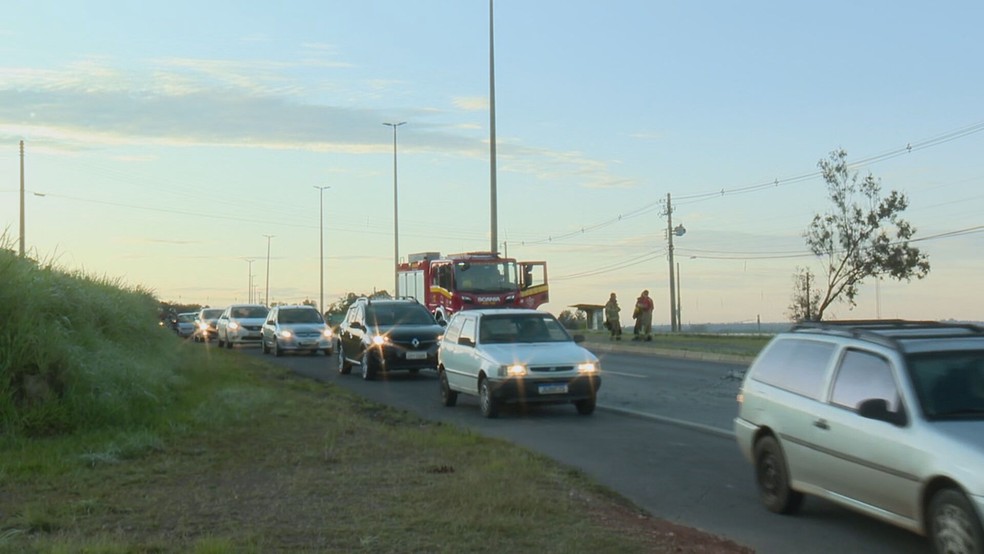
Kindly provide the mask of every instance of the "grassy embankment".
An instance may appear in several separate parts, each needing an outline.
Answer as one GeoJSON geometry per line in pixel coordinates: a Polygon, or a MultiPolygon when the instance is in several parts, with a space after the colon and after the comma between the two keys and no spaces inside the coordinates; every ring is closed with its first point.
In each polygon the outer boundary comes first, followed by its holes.
{"type": "Polygon", "coordinates": [[[285,370],[239,354],[181,341],[157,325],[156,301],[149,292],[21,260],[0,246],[0,552],[431,552],[739,552],[735,545],[653,520],[577,472],[519,448],[367,402],[336,387],[294,377],[285,370]]]}

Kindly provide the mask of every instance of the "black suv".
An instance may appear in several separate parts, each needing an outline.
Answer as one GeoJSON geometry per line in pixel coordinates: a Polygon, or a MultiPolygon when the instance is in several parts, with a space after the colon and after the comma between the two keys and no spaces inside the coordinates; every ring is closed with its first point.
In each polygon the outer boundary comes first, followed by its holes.
{"type": "Polygon", "coordinates": [[[359,365],[364,380],[373,380],[379,371],[407,370],[414,374],[421,369],[434,369],[437,365],[438,342],[444,330],[425,307],[414,300],[392,299],[370,299],[360,298],[351,306],[339,327],[338,369],[341,374],[349,374],[353,365],[359,365]]]}

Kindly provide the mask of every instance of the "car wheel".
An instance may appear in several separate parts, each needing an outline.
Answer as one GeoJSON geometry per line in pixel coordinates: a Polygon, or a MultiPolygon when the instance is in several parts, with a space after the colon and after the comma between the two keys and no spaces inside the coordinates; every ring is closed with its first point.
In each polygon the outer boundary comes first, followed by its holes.
{"type": "Polygon", "coordinates": [[[283,355],[283,351],[279,346],[279,341],[275,338],[273,339],[271,348],[274,356],[276,357],[280,357],[283,355]]]}
{"type": "Polygon", "coordinates": [[[965,553],[969,554],[984,552],[984,531],[973,507],[964,494],[954,489],[943,489],[934,494],[930,502],[928,515],[929,521],[928,530],[934,551],[938,553],[965,553]]]}
{"type": "Polygon", "coordinates": [[[270,352],[270,348],[266,342],[266,340],[261,338],[261,349],[263,354],[269,354],[270,352]]]}
{"type": "Polygon", "coordinates": [[[499,408],[499,401],[495,398],[494,398],[487,378],[483,378],[479,384],[479,393],[480,407],[482,415],[487,418],[495,418],[498,416],[499,408]]]}
{"type": "Polygon", "coordinates": [[[347,359],[344,350],[340,343],[337,350],[338,364],[338,370],[340,374],[349,374],[351,371],[351,363],[347,359]]]}
{"type": "Polygon", "coordinates": [[[375,379],[376,373],[376,369],[371,359],[372,357],[369,351],[367,349],[363,354],[360,364],[361,371],[363,380],[370,381],[375,379]]]}
{"type": "Polygon", "coordinates": [[[440,392],[442,405],[446,407],[454,407],[456,404],[458,393],[450,388],[446,373],[443,369],[439,370],[440,392]]]}
{"type": "Polygon", "coordinates": [[[766,436],[756,442],[754,451],[755,455],[755,469],[760,498],[767,509],[773,512],[783,514],[792,514],[796,512],[802,503],[803,497],[802,493],[792,490],[789,485],[789,475],[783,452],[779,444],[773,436],[766,436]]]}
{"type": "Polygon", "coordinates": [[[224,347],[224,342],[220,336],[217,336],[217,343],[219,348],[220,348],[224,347]]]}
{"type": "Polygon", "coordinates": [[[596,405],[596,397],[597,396],[593,395],[589,398],[583,399],[575,401],[574,403],[577,410],[578,414],[583,415],[591,415],[595,411],[596,405]]]}

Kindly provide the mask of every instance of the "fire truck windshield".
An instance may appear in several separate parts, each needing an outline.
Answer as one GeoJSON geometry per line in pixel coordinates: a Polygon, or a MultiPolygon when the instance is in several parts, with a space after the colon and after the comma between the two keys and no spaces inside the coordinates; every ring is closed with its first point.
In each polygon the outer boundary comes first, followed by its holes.
{"type": "Polygon", "coordinates": [[[460,261],[455,263],[454,270],[454,277],[457,290],[461,292],[484,293],[500,293],[518,290],[519,286],[517,263],[513,261],[503,262],[470,262],[460,261]]]}

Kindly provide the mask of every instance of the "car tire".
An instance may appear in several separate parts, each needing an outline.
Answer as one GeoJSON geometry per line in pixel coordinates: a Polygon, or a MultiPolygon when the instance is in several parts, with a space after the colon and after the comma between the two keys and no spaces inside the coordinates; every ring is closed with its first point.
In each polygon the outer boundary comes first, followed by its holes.
{"type": "Polygon", "coordinates": [[[338,360],[338,372],[345,375],[350,374],[352,365],[346,358],[344,350],[340,343],[337,350],[338,360]]]}
{"type": "Polygon", "coordinates": [[[594,413],[596,406],[596,396],[592,395],[591,397],[578,400],[574,402],[576,408],[579,415],[587,416],[594,413]]]}
{"type": "Polygon", "coordinates": [[[975,553],[984,552],[984,532],[979,519],[972,505],[964,494],[954,489],[942,489],[934,494],[929,504],[927,529],[934,553],[943,553],[960,552],[975,553]]]}
{"type": "Polygon", "coordinates": [[[224,342],[220,336],[217,336],[217,343],[219,348],[220,348],[224,347],[224,342]]]}
{"type": "Polygon", "coordinates": [[[261,338],[261,350],[263,354],[269,354],[270,352],[270,347],[267,345],[266,340],[261,338]]]}
{"type": "Polygon", "coordinates": [[[483,378],[479,384],[479,397],[481,413],[485,417],[490,419],[498,417],[499,411],[499,400],[494,397],[487,378],[483,378]]]}
{"type": "Polygon", "coordinates": [[[446,373],[442,368],[439,372],[439,381],[441,401],[442,405],[446,407],[454,407],[456,404],[458,393],[450,388],[446,373]]]}
{"type": "Polygon", "coordinates": [[[372,357],[369,351],[367,350],[363,352],[360,362],[360,367],[363,380],[370,381],[374,380],[376,376],[376,368],[371,359],[372,357]]]}
{"type": "Polygon", "coordinates": [[[271,345],[272,352],[275,357],[279,357],[283,356],[283,350],[279,346],[279,341],[275,337],[272,343],[272,347],[271,345]]]}
{"type": "Polygon", "coordinates": [[[803,494],[790,488],[789,483],[789,474],[783,451],[776,439],[771,436],[766,436],[755,442],[754,453],[756,480],[761,500],[768,510],[780,514],[794,514],[800,507],[803,500],[803,494]]]}

